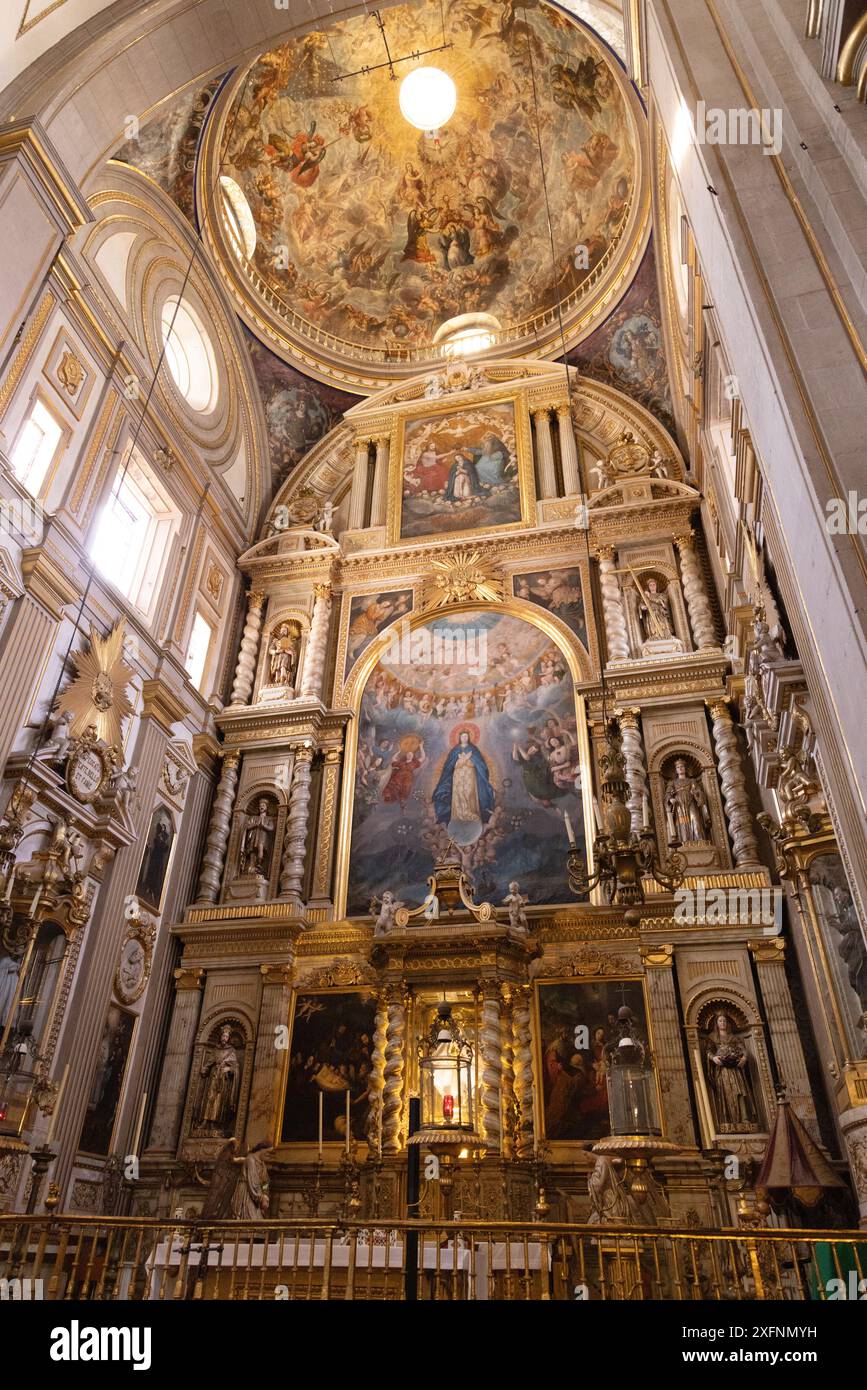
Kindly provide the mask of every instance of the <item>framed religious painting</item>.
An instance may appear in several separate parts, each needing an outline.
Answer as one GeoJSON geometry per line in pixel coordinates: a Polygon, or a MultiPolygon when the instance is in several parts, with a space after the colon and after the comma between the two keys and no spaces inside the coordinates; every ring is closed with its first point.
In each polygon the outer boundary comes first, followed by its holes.
{"type": "Polygon", "coordinates": [[[155,912],[160,912],[175,836],[174,820],[166,807],[159,805],[153,811],[147,836],[145,849],[140,868],[135,894],[140,900],[155,912]]]}
{"type": "Polygon", "coordinates": [[[123,1088],[124,1079],[137,1019],[135,1014],[115,1004],[110,1004],[99,1045],[97,1059],[78,1147],[83,1152],[105,1156],[111,1151],[114,1127],[123,1088]]]}
{"type": "Polygon", "coordinates": [[[361,988],[296,992],[293,998],[289,1055],[279,1142],[312,1145],[347,1142],[347,1125],[352,1138],[364,1142],[370,1127],[370,1086],[377,1000],[374,991],[361,988]]]}
{"type": "MultiPolygon", "coordinates": [[[[588,1144],[611,1135],[606,1049],[618,1042],[618,1010],[625,1005],[633,1011],[635,1031],[646,1047],[650,1046],[643,982],[639,978],[601,979],[572,978],[537,981],[535,988],[534,1030],[537,1077],[537,1121],[546,1140],[588,1144]]],[[[653,1096],[659,1114],[659,1096],[653,1096]]]]}
{"type": "Polygon", "coordinates": [[[520,527],[529,514],[531,464],[529,432],[525,406],[515,399],[460,404],[452,398],[447,406],[402,418],[397,433],[397,467],[392,468],[389,516],[389,538],[392,543],[423,537],[452,537],[520,527]]]}
{"type": "Polygon", "coordinates": [[[352,595],[348,602],[342,672],[342,683],[344,683],[353,667],[379,634],[392,624],[409,615],[413,609],[414,595],[412,588],[402,588],[352,595]]]}
{"type": "Polygon", "coordinates": [[[566,864],[570,841],[587,862],[593,844],[592,802],[588,795],[589,744],[583,701],[576,693],[577,661],[554,641],[550,620],[540,611],[532,620],[501,608],[469,608],[413,620],[399,640],[382,640],[376,664],[345,693],[357,716],[346,762],[338,869],[340,910],[350,916],[367,916],[371,901],[396,888],[408,907],[422,903],[437,860],[448,851],[458,853],[477,900],[501,908],[514,880],[533,906],[574,905],[566,864]]]}

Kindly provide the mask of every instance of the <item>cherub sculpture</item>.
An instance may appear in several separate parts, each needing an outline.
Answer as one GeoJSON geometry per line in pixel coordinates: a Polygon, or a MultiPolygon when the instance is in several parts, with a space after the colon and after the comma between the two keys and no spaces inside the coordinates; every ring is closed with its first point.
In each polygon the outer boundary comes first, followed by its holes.
{"type": "Polygon", "coordinates": [[[510,927],[514,930],[526,933],[530,929],[525,909],[529,899],[520,893],[520,887],[517,881],[509,882],[509,893],[503,900],[503,905],[508,908],[510,927]]]}

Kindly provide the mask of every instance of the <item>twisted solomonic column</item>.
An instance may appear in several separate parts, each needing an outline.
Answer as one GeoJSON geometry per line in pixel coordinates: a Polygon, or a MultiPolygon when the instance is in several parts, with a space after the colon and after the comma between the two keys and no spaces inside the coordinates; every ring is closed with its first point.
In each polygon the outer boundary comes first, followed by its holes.
{"type": "Polygon", "coordinates": [[[520,1157],[532,1152],[534,1147],[534,1136],[532,1040],[529,994],[529,985],[520,985],[514,990],[512,1005],[512,1028],[514,1083],[514,1093],[519,1111],[518,1125],[515,1140],[516,1154],[520,1157]]]}
{"type": "Polygon", "coordinates": [[[281,896],[291,899],[297,907],[301,906],[309,815],[311,771],[313,752],[311,747],[301,746],[295,750],[293,770],[279,887],[281,896]]]}
{"type": "Polygon", "coordinates": [[[637,707],[620,711],[618,716],[626,765],[626,776],[629,787],[629,795],[626,802],[630,815],[632,833],[638,836],[645,822],[645,806],[648,796],[647,772],[639,720],[640,711],[637,707]]]}
{"type": "Polygon", "coordinates": [[[736,867],[751,867],[759,864],[759,859],[737,734],[728,705],[723,699],[708,703],[713,725],[713,734],[728,825],[736,867]]]}
{"type": "Polygon", "coordinates": [[[232,812],[238,780],[239,753],[233,752],[224,754],[222,772],[213,803],[197,894],[197,903],[216,903],[219,892],[230,830],[232,812]]]}
{"type": "Polygon", "coordinates": [[[369,1079],[370,1105],[378,1110],[377,1131],[378,1148],[381,1150],[382,1141],[384,1076],[385,1067],[388,1018],[387,999],[381,995],[377,1000],[377,1004],[372,1041],[371,1066],[369,1079]]]}
{"type": "Polygon", "coordinates": [[[514,1046],[512,1016],[512,993],[504,990],[501,1020],[502,1064],[501,1088],[503,1129],[502,1146],[503,1157],[513,1158],[516,1137],[513,1122],[515,1106],[515,1095],[514,1046]]]}
{"type": "Polygon", "coordinates": [[[600,572],[600,583],[608,651],[610,661],[620,661],[629,659],[630,653],[621,587],[616,572],[616,553],[614,547],[607,546],[597,550],[600,572]]]}
{"type": "Polygon", "coordinates": [[[385,1051],[382,1120],[382,1148],[385,1153],[399,1152],[401,1144],[401,1119],[403,1100],[403,1079],[406,1025],[404,993],[402,987],[391,987],[387,993],[387,1025],[385,1051]]]}
{"type": "Polygon", "coordinates": [[[481,1102],[481,1131],[485,1139],[488,1153],[499,1151],[501,1143],[502,1030],[500,1013],[501,1005],[501,994],[499,985],[495,982],[484,982],[483,987],[483,1003],[479,1041],[482,1066],[480,1082],[481,1102]]]}
{"type": "Polygon", "coordinates": [[[239,652],[230,699],[230,705],[243,705],[248,702],[252,691],[262,623],[263,593],[253,590],[249,595],[248,609],[239,652]]]}
{"type": "Polygon", "coordinates": [[[320,697],[324,670],[331,606],[331,590],[328,584],[317,584],[314,590],[314,605],[311,625],[306,648],[299,694],[302,699],[314,699],[320,697]]]}
{"type": "Polygon", "coordinates": [[[697,649],[718,648],[719,644],[716,633],[710,602],[705,588],[700,561],[695,546],[695,535],[691,532],[674,539],[680,555],[684,594],[689,615],[691,629],[697,649]]]}

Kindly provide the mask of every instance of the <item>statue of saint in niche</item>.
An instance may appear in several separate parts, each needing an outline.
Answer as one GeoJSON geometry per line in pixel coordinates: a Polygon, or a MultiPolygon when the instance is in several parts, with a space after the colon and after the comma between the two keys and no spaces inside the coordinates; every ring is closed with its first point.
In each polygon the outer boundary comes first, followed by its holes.
{"type": "Polygon", "coordinates": [[[648,578],[643,585],[636,584],[639,595],[637,610],[643,641],[665,640],[674,636],[674,631],[669,598],[666,590],[659,590],[658,581],[654,578],[648,578]]]}
{"type": "Polygon", "coordinates": [[[293,688],[297,663],[299,644],[297,625],[282,621],[274,630],[268,651],[270,684],[293,688]]]}
{"type": "Polygon", "coordinates": [[[240,859],[240,869],[243,874],[257,874],[267,877],[269,871],[275,821],[270,814],[271,807],[267,798],[259,798],[256,813],[247,813],[247,822],[244,834],[240,859]]]}
{"type": "Polygon", "coordinates": [[[736,1032],[732,1018],[727,1012],[719,1011],[714,1015],[706,1049],[706,1071],[719,1134],[752,1132],[757,1129],[757,1110],[748,1069],[748,1055],[746,1047],[736,1032]]]}
{"type": "Polygon", "coordinates": [[[200,1074],[204,1079],[195,1126],[214,1135],[230,1134],[236,1117],[240,1077],[240,1063],[237,1051],[232,1042],[232,1028],[226,1023],[220,1028],[217,1042],[211,1044],[206,1051],[200,1074]]]}
{"type": "Polygon", "coordinates": [[[698,843],[710,840],[711,818],[706,795],[700,779],[690,776],[686,761],[681,757],[675,761],[674,776],[666,780],[664,796],[668,834],[670,839],[676,838],[682,843],[698,843]]]}

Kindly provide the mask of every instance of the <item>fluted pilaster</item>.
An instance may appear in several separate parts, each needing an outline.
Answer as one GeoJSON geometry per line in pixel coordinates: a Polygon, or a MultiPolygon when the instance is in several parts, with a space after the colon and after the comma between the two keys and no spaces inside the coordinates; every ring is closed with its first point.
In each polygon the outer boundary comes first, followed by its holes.
{"type": "Polygon", "coordinates": [[[727,702],[721,700],[709,703],[721,786],[736,868],[754,866],[759,863],[758,850],[745,782],[742,759],[737,734],[727,702]]]}
{"type": "Polygon", "coordinates": [[[197,903],[216,903],[219,894],[231,824],[232,811],[237,787],[239,755],[234,752],[224,754],[222,771],[213,804],[206,842],[206,848],[198,886],[197,903]]]}
{"type": "Polygon", "coordinates": [[[177,1148],[191,1062],[200,1015],[204,974],[201,969],[178,969],[174,971],[175,995],[168,1037],[165,1048],[158,1095],[151,1125],[148,1149],[173,1153],[177,1148]]]}
{"type": "Polygon", "coordinates": [[[654,1057],[659,1079],[667,1135],[677,1143],[690,1147],[697,1144],[682,1044],[680,1013],[676,994],[674,974],[674,952],[671,945],[642,947],[642,956],[654,1029],[654,1057]]]}
{"type": "Polygon", "coordinates": [[[308,747],[300,747],[295,752],[280,878],[280,895],[292,899],[300,909],[302,900],[303,884],[309,816],[311,771],[313,751],[308,747]]]}
{"type": "Polygon", "coordinates": [[[564,494],[570,496],[578,494],[581,490],[578,452],[574,427],[568,402],[556,407],[564,494]]]}
{"type": "Polygon", "coordinates": [[[709,599],[705,587],[700,561],[696,550],[694,534],[690,533],[675,538],[680,557],[683,587],[693,638],[698,649],[715,648],[719,646],[709,599]]]}
{"type": "Polygon", "coordinates": [[[306,648],[300,688],[299,692],[302,699],[318,698],[321,693],[331,608],[331,590],[329,585],[320,584],[315,587],[314,609],[306,648]]]}
{"type": "Polygon", "coordinates": [[[541,407],[533,410],[532,414],[535,425],[536,450],[541,494],[542,498],[551,498],[557,496],[557,484],[551,433],[550,407],[541,407]]]}
{"type": "Polygon", "coordinates": [[[785,961],[785,939],[781,936],[773,936],[749,942],[756,969],[767,1025],[770,1035],[779,1078],[786,1087],[787,1097],[801,1120],[809,1129],[814,1139],[821,1142],[801,1038],[786,974],[785,961]]]}
{"type": "Polygon", "coordinates": [[[254,591],[249,594],[248,610],[237,662],[230,700],[231,705],[242,705],[248,703],[253,686],[261,632],[264,595],[260,592],[254,591]]]}
{"type": "Polygon", "coordinates": [[[620,711],[619,722],[626,765],[626,775],[629,788],[629,795],[626,804],[630,813],[631,829],[633,834],[639,834],[645,822],[645,808],[648,797],[647,773],[639,717],[640,713],[639,709],[634,708],[620,711]]]}
{"type": "Polygon", "coordinates": [[[613,547],[604,547],[597,552],[600,572],[600,583],[609,660],[614,661],[628,660],[630,653],[622,593],[616,570],[616,553],[613,547]]]}
{"type": "Polygon", "coordinates": [[[385,1048],[382,1125],[382,1148],[385,1153],[398,1152],[401,1146],[401,1118],[403,1099],[404,1056],[406,1027],[405,1002],[402,989],[396,988],[389,991],[387,997],[387,1022],[385,1048]]]}
{"type": "Polygon", "coordinates": [[[272,1143],[280,1137],[276,1135],[277,1114],[283,1077],[283,1064],[284,1052],[277,1047],[278,1029],[288,1027],[292,988],[292,965],[263,965],[259,966],[262,977],[262,991],[255,1050],[251,1093],[246,1128],[246,1140],[249,1148],[262,1141],[272,1143]]]}

